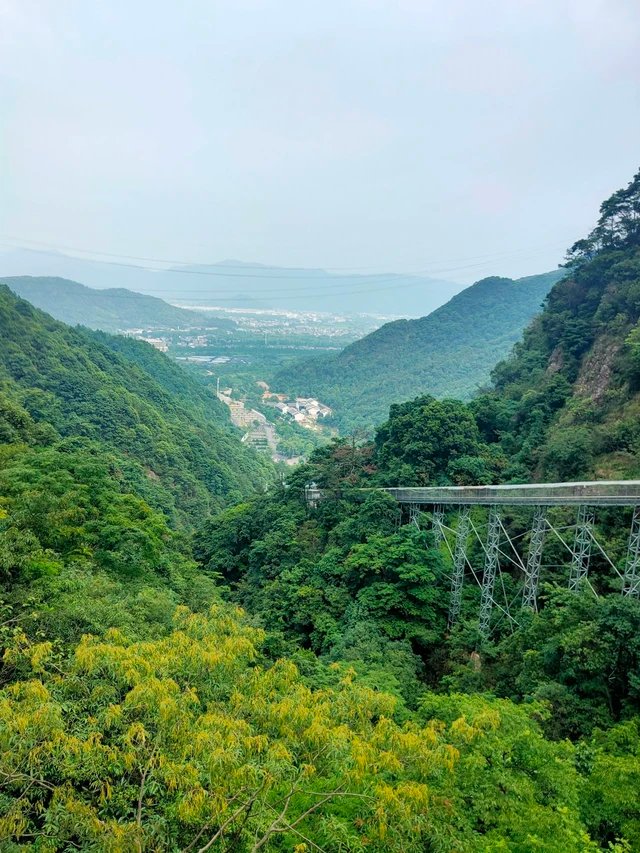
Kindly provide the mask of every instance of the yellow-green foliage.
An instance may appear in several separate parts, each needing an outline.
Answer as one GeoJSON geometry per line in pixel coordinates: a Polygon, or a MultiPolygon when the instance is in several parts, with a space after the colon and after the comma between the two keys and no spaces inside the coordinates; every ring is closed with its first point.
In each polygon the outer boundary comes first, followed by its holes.
{"type": "MultiPolygon", "coordinates": [[[[294,664],[284,659],[267,669],[258,663],[262,632],[245,624],[241,612],[215,606],[206,617],[178,608],[173,631],[163,639],[134,643],[114,629],[101,638],[84,636],[67,664],[61,664],[51,643],[31,644],[19,631],[4,656],[5,668],[31,666],[31,678],[8,685],[0,695],[0,849],[51,851],[252,851],[265,850],[330,851],[593,850],[577,820],[554,792],[546,792],[547,806],[539,804],[535,815],[546,822],[541,836],[532,831],[517,848],[492,845],[458,808],[452,796],[461,759],[470,773],[496,753],[495,741],[501,728],[501,708],[477,697],[474,712],[442,707],[441,718],[400,725],[393,720],[395,698],[360,685],[352,671],[344,671],[336,688],[315,690],[305,686],[294,664]],[[479,751],[475,763],[463,754],[485,740],[492,748],[479,751]],[[539,846],[561,832],[563,846],[539,846]]],[[[576,786],[570,757],[550,746],[547,755],[569,789],[576,786]]],[[[520,712],[508,718],[503,756],[509,752],[514,730],[527,716],[520,712]]],[[[524,824],[529,803],[515,800],[509,804],[510,814],[524,824]]],[[[540,733],[530,732],[535,746],[540,733]]]]}

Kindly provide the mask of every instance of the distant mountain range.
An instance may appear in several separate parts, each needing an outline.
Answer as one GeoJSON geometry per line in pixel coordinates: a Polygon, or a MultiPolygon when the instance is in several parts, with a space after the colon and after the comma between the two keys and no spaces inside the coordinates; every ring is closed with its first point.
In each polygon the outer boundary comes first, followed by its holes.
{"type": "Polygon", "coordinates": [[[195,308],[203,305],[229,307],[264,308],[319,311],[354,314],[361,313],[416,317],[432,312],[462,289],[462,285],[438,279],[393,273],[373,275],[338,274],[318,269],[298,269],[252,264],[229,260],[209,265],[177,266],[161,270],[150,270],[134,263],[86,260],[59,253],[17,249],[0,253],[0,277],[29,275],[64,278],[82,282],[93,288],[125,288],[195,308]]]}
{"type": "Polygon", "coordinates": [[[118,331],[135,328],[172,327],[196,327],[204,325],[231,328],[235,327],[234,321],[215,318],[197,312],[175,307],[158,298],[142,294],[123,288],[93,289],[77,282],[61,278],[22,276],[0,278],[0,283],[6,284],[13,292],[54,317],[70,325],[82,325],[92,329],[99,329],[107,331],[118,331]]]}
{"type": "Polygon", "coordinates": [[[428,315],[416,320],[400,320],[388,323],[347,347],[336,356],[316,358],[289,366],[274,378],[271,386],[276,390],[317,397],[334,408],[336,421],[343,429],[378,424],[386,418],[390,405],[426,393],[439,397],[468,399],[483,385],[487,383],[493,366],[506,356],[521,336],[523,330],[540,310],[543,301],[554,284],[565,275],[564,269],[515,280],[495,277],[483,279],[454,296],[449,302],[428,315]]]}

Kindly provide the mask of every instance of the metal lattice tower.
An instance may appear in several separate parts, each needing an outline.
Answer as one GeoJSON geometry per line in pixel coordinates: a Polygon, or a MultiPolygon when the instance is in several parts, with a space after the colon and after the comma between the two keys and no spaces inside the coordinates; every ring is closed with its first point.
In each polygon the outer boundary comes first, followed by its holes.
{"type": "Polygon", "coordinates": [[[470,510],[468,506],[463,506],[460,510],[456,532],[456,538],[453,567],[449,613],[448,618],[448,626],[450,627],[456,622],[460,612],[465,569],[467,561],[467,542],[470,526],[470,510]]]}
{"type": "Polygon", "coordinates": [[[625,566],[622,593],[623,595],[636,597],[640,596],[640,506],[635,506],[634,508],[631,529],[629,538],[627,562],[625,566]]]}
{"type": "Polygon", "coordinates": [[[492,506],[489,513],[485,563],[482,583],[482,587],[479,622],[479,631],[485,638],[489,633],[492,608],[494,601],[494,590],[496,574],[499,564],[499,547],[501,526],[499,513],[496,506],[492,506]]]}
{"type": "Polygon", "coordinates": [[[411,503],[409,506],[409,523],[413,525],[419,529],[419,522],[420,508],[419,504],[415,503],[411,503]]]}
{"type": "Polygon", "coordinates": [[[569,589],[573,591],[577,590],[588,575],[592,546],[592,530],[595,520],[594,510],[591,506],[580,505],[578,511],[575,536],[572,555],[571,569],[569,583],[569,589]]]}
{"type": "Polygon", "coordinates": [[[544,507],[537,507],[534,514],[527,558],[525,581],[523,592],[523,606],[537,611],[537,597],[541,566],[542,554],[547,527],[546,514],[544,507]]]}
{"type": "Polygon", "coordinates": [[[434,546],[435,548],[439,548],[443,541],[444,537],[444,532],[443,528],[444,520],[444,509],[440,504],[433,507],[432,516],[432,527],[434,546]]]}

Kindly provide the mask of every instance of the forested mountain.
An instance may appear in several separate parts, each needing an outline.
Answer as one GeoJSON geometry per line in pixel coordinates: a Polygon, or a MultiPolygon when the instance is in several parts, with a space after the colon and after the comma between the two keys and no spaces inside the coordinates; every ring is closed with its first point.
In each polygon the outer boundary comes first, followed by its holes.
{"type": "Polygon", "coordinates": [[[56,276],[83,282],[94,288],[126,288],[197,306],[203,304],[234,307],[285,309],[339,313],[419,316],[437,308],[463,287],[458,284],[437,278],[392,272],[376,274],[338,273],[316,268],[290,268],[231,260],[208,264],[178,265],[170,268],[152,269],[133,263],[103,262],[68,256],[60,252],[14,250],[0,254],[0,275],[56,276]]]}
{"type": "MultiPolygon", "coordinates": [[[[350,633],[325,661],[295,646],[277,618],[268,633],[255,625],[267,615],[258,607],[250,619],[233,607],[218,579],[240,577],[248,542],[256,572],[271,562],[275,578],[303,547],[310,562],[318,555],[316,522],[310,523],[294,481],[283,504],[280,489],[263,504],[238,505],[215,524],[222,533],[212,564],[211,528],[204,526],[197,542],[202,565],[194,563],[187,538],[174,528],[231,499],[233,487],[247,496],[264,471],[233,437],[202,420],[219,418],[218,404],[160,354],[142,343],[65,327],[4,289],[0,291],[0,632],[0,845],[3,850],[223,850],[336,849],[341,845],[381,853],[460,848],[479,852],[508,840],[525,850],[596,851],[587,837],[577,798],[590,805],[599,791],[593,785],[586,794],[570,748],[545,737],[542,705],[519,708],[510,702],[470,695],[419,695],[419,658],[401,635],[389,645],[380,633],[371,634],[378,663],[360,639],[350,633]],[[202,479],[203,470],[223,487],[222,494],[202,479]],[[305,545],[296,530],[309,530],[305,545]]],[[[411,601],[430,574],[419,566],[428,552],[404,532],[396,535],[396,564],[411,601]]],[[[375,529],[385,552],[389,507],[368,504],[363,514],[349,513],[340,548],[375,529]]],[[[434,642],[440,623],[421,625],[415,612],[416,641],[434,642]]],[[[323,619],[315,593],[307,602],[307,620],[323,619]]],[[[297,595],[301,602],[316,584],[300,580],[297,595]]]]}
{"type": "Polygon", "coordinates": [[[628,186],[603,203],[598,224],[589,236],[569,249],[565,277],[551,288],[543,310],[526,331],[508,359],[498,364],[492,373],[493,387],[466,405],[450,399],[439,403],[428,395],[391,407],[389,420],[379,428],[375,442],[378,466],[387,483],[546,481],[604,478],[634,478],[640,475],[640,172],[628,186]]]}
{"type": "MultiPolygon", "coordinates": [[[[138,293],[122,288],[96,290],[74,281],[62,278],[47,277],[17,276],[0,279],[15,293],[62,322],[72,325],[82,325],[89,328],[116,331],[136,328],[165,327],[181,328],[202,326],[206,320],[202,314],[175,307],[158,298],[138,293]]],[[[219,325],[233,327],[233,321],[213,321],[219,325]]]]}
{"type": "Polygon", "coordinates": [[[581,478],[628,478],[640,475],[640,172],[628,187],[613,194],[602,206],[598,225],[586,239],[577,242],[568,252],[568,276],[551,290],[544,311],[532,324],[510,358],[497,366],[493,374],[495,390],[475,401],[472,407],[483,435],[501,448],[510,461],[504,475],[511,477],[525,476],[545,480],[581,478]]]}
{"type": "Polygon", "coordinates": [[[336,356],[311,359],[287,368],[275,378],[273,386],[305,396],[317,396],[335,409],[335,421],[344,429],[378,424],[384,419],[390,405],[422,393],[467,399],[488,381],[492,367],[509,352],[541,305],[552,286],[565,274],[562,270],[516,280],[495,277],[483,279],[454,296],[450,301],[430,314],[417,320],[400,320],[389,323],[346,348],[336,356]]]}
{"type": "Polygon", "coordinates": [[[27,413],[35,428],[76,444],[93,442],[118,454],[127,473],[119,474],[125,478],[134,477],[143,494],[174,518],[193,519],[265,485],[265,465],[231,433],[225,407],[193,378],[147,344],[67,327],[12,294],[6,286],[0,286],[0,381],[6,394],[27,413]]]}
{"type": "MultiPolygon", "coordinates": [[[[511,358],[495,370],[495,389],[468,404],[425,395],[393,407],[371,443],[337,439],[263,494],[248,491],[264,471],[218,423],[218,405],[164,357],[137,342],[66,328],[4,289],[0,290],[0,843],[2,851],[151,851],[420,853],[424,852],[623,853],[640,849],[640,601],[621,594],[610,566],[594,558],[589,586],[566,590],[566,556],[561,542],[548,541],[539,610],[516,609],[517,620],[496,619],[488,636],[477,630],[478,585],[465,582],[460,620],[448,628],[451,543],[436,542],[428,525],[402,524],[396,501],[372,486],[394,483],[462,483],[586,472],[608,466],[632,474],[637,460],[635,409],[640,373],[635,351],[639,314],[640,178],[604,204],[597,230],[570,251],[569,277],[554,287],[542,314],[511,358]],[[313,480],[328,491],[314,508],[305,501],[305,485],[313,480]],[[213,490],[206,474],[219,472],[223,454],[230,464],[213,490]],[[603,357],[604,341],[613,343],[614,355],[603,357]]],[[[596,521],[597,535],[624,553],[629,519],[606,507],[596,521]]],[[[522,561],[530,520],[518,506],[501,519],[522,561]]],[[[501,574],[505,601],[518,606],[521,562],[501,574]]],[[[469,560],[481,572],[484,552],[478,542],[469,546],[469,560]]],[[[475,507],[473,524],[487,524],[483,507],[475,507]]]]}

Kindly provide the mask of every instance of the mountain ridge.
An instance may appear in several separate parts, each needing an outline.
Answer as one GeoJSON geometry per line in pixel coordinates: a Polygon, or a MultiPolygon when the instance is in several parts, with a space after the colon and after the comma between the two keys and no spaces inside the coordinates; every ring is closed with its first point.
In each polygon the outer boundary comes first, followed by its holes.
{"type": "Polygon", "coordinates": [[[235,324],[229,320],[207,319],[204,314],[173,306],[158,297],[139,293],[123,287],[97,289],[69,279],[58,277],[28,276],[6,276],[0,280],[19,296],[59,320],[70,325],[82,325],[90,328],[113,332],[136,328],[150,328],[162,326],[175,327],[200,327],[206,324],[232,328],[235,324]]]}
{"type": "Polygon", "coordinates": [[[629,184],[602,203],[598,223],[588,237],[575,243],[568,252],[567,276],[550,291],[544,310],[531,324],[509,358],[498,364],[492,373],[494,389],[471,405],[476,408],[478,422],[486,436],[498,437],[510,459],[508,477],[550,480],[596,479],[621,479],[640,476],[640,171],[629,184]]]}
{"type": "Polygon", "coordinates": [[[370,426],[383,420],[390,405],[423,393],[467,399],[488,380],[493,366],[507,354],[538,310],[551,287],[566,272],[559,270],[515,280],[499,277],[482,279],[454,296],[444,305],[422,318],[392,321],[347,347],[335,357],[309,360],[294,365],[279,373],[272,384],[279,389],[319,397],[335,409],[337,422],[343,427],[370,426]]]}
{"type": "Polygon", "coordinates": [[[24,276],[60,277],[82,282],[91,288],[102,289],[120,286],[182,304],[190,303],[195,307],[200,304],[277,309],[287,304],[295,310],[325,311],[331,313],[369,313],[390,316],[419,316],[435,309],[464,286],[443,279],[397,273],[372,274],[336,273],[317,268],[281,267],[233,260],[233,264],[241,269],[224,271],[224,262],[169,266],[157,269],[141,266],[133,262],[99,261],[73,257],[60,252],[15,249],[0,254],[0,276],[24,276]],[[362,311],[363,296],[367,302],[367,312],[362,311]]]}

